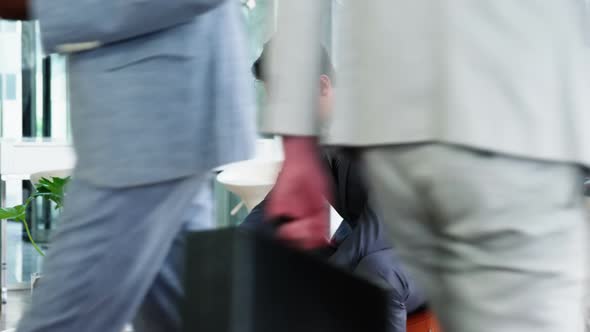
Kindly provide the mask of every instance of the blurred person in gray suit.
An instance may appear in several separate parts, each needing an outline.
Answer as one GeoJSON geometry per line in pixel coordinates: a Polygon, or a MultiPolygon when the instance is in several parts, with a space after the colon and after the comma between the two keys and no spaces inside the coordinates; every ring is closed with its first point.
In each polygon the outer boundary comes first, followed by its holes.
{"type": "Polygon", "coordinates": [[[55,238],[44,265],[43,278],[35,292],[32,306],[18,328],[18,332],[94,332],[121,331],[126,323],[135,317],[135,331],[177,331],[180,327],[180,316],[176,306],[182,296],[181,276],[182,272],[184,231],[209,228],[213,222],[210,170],[216,166],[250,157],[255,133],[254,102],[240,4],[232,0],[127,1],[111,0],[1,0],[0,16],[17,19],[39,18],[43,45],[46,52],[58,52],[69,55],[70,100],[73,137],[77,161],[59,233],[55,238]]]}
{"type": "Polygon", "coordinates": [[[337,37],[339,84],[333,116],[329,122],[321,124],[315,110],[319,61],[320,12],[317,0],[282,1],[269,76],[272,101],[264,122],[264,132],[284,135],[285,162],[266,209],[273,219],[293,219],[279,228],[279,236],[305,249],[326,245],[327,213],[321,194],[329,189],[321,164],[313,152],[320,139],[320,129],[325,128],[321,139],[328,144],[356,149],[362,154],[374,197],[389,224],[390,236],[408,267],[425,288],[445,332],[544,332],[583,331],[583,301],[588,253],[587,229],[581,187],[584,169],[590,164],[590,133],[586,128],[590,122],[589,11],[584,0],[546,0],[524,1],[496,0],[459,1],[407,0],[345,1],[337,37]]]}

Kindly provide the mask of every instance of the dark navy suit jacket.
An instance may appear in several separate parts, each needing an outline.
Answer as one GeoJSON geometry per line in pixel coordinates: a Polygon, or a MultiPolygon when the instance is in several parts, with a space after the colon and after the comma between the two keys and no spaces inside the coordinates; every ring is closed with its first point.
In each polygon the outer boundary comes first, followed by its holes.
{"type": "MultiPolygon", "coordinates": [[[[406,318],[407,314],[417,311],[425,306],[425,299],[423,294],[403,268],[401,263],[395,254],[395,249],[387,238],[385,226],[380,220],[381,218],[369,204],[368,193],[363,180],[362,163],[354,155],[344,152],[326,149],[324,155],[327,169],[331,176],[333,188],[334,200],[332,204],[337,212],[345,219],[332,237],[333,248],[325,252],[328,260],[348,270],[362,275],[384,286],[390,294],[389,313],[389,332],[404,332],[406,328],[406,318]]],[[[266,220],[264,213],[266,200],[252,210],[240,227],[273,236],[274,226],[266,220]]]]}

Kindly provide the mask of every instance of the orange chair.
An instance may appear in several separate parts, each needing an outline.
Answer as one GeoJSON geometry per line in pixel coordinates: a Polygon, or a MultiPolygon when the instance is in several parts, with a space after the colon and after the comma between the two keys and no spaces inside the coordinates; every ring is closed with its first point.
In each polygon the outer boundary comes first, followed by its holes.
{"type": "Polygon", "coordinates": [[[424,310],[408,316],[407,321],[407,332],[441,332],[439,325],[434,315],[430,310],[424,310]]]}

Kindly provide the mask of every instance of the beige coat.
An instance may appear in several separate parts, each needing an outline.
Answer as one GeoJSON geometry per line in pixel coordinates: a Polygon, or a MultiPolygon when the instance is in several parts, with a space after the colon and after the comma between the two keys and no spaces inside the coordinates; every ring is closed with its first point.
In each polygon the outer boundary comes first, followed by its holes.
{"type": "MultiPolygon", "coordinates": [[[[586,0],[355,0],[345,2],[344,16],[340,18],[337,47],[340,60],[337,70],[337,101],[332,120],[324,136],[327,143],[340,145],[367,146],[433,141],[457,144],[525,157],[590,164],[590,78],[589,71],[590,19],[586,0]]],[[[298,135],[316,135],[321,127],[314,111],[317,75],[312,69],[315,59],[312,45],[317,45],[319,36],[319,1],[315,0],[281,1],[278,22],[277,48],[273,60],[273,99],[263,121],[263,132],[298,135]]]]}

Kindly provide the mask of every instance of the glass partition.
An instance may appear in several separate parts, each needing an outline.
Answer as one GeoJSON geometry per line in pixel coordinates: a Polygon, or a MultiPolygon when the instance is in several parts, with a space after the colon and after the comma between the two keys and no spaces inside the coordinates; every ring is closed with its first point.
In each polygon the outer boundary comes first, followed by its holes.
{"type": "MultiPolygon", "coordinates": [[[[45,56],[42,52],[38,25],[34,22],[0,21],[0,132],[3,140],[23,140],[39,138],[67,139],[69,135],[69,126],[66,63],[65,58],[57,55],[45,56]]],[[[6,241],[3,245],[6,262],[5,281],[9,288],[26,288],[31,275],[40,271],[42,257],[35,251],[25,235],[24,226],[20,223],[9,221],[6,225],[6,241]]],[[[55,229],[55,212],[47,203],[35,202],[28,211],[28,224],[36,241],[43,245],[47,244],[51,230],[55,229]]],[[[32,187],[30,183],[17,176],[9,178],[3,177],[2,188],[4,195],[4,206],[18,205],[28,197],[32,187]]]]}

